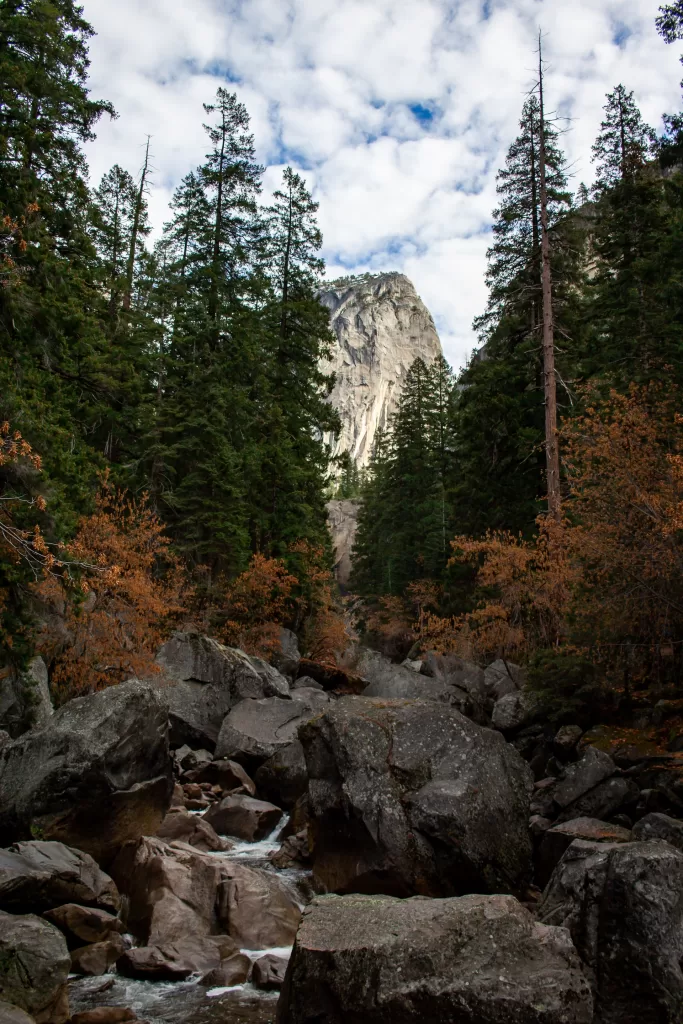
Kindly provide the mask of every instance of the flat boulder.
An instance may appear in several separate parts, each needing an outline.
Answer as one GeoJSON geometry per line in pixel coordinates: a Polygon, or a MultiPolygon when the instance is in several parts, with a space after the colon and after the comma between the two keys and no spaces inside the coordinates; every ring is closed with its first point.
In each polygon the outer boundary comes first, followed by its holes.
{"type": "Polygon", "coordinates": [[[397,701],[346,696],[299,729],[309,774],[308,802],[313,869],[317,883],[330,892],[377,892],[400,896],[422,895],[438,896],[476,892],[522,891],[531,876],[531,844],[527,828],[533,780],[527,764],[498,732],[480,727],[451,707],[424,701],[397,701]]]}
{"type": "Polygon", "coordinates": [[[247,698],[258,699],[275,695],[285,697],[289,694],[289,683],[275,668],[256,658],[251,658],[242,651],[224,646],[211,638],[192,632],[177,632],[159,650],[156,660],[161,672],[157,680],[169,705],[172,746],[187,744],[191,747],[215,747],[221,724],[232,707],[247,698]]]}
{"type": "Polygon", "coordinates": [[[96,907],[106,911],[118,911],[120,904],[119,894],[113,879],[103,871],[89,854],[57,842],[29,841],[15,844],[8,849],[0,850],[0,909],[14,913],[42,913],[67,903],[77,903],[86,907],[96,907]]]}
{"type": "Polygon", "coordinates": [[[168,711],[158,691],[149,684],[133,680],[66,703],[42,727],[29,731],[0,751],[0,842],[3,846],[38,835],[41,839],[57,841],[87,852],[103,864],[126,842],[156,832],[170,805],[173,780],[168,741],[168,711]]]}
{"type": "Polygon", "coordinates": [[[265,798],[282,807],[289,809],[293,807],[301,796],[306,793],[308,785],[308,776],[303,748],[300,740],[296,739],[280,749],[257,769],[255,779],[259,793],[265,798]]]}
{"type": "Polygon", "coordinates": [[[69,1019],[68,998],[66,984],[69,973],[71,961],[64,936],[55,926],[34,915],[12,915],[0,910],[0,999],[18,1007],[34,1018],[36,1024],[62,1024],[69,1019]]]}
{"type": "Polygon", "coordinates": [[[274,830],[282,817],[282,810],[273,804],[242,794],[224,797],[220,802],[214,803],[204,815],[202,820],[211,826],[216,832],[250,842],[256,842],[262,840],[274,830]]]}
{"type": "Polygon", "coordinates": [[[678,1024],[683,1018],[683,854],[665,842],[598,843],[576,840],[567,850],[555,870],[538,907],[538,917],[544,923],[569,929],[579,954],[592,973],[596,998],[596,1019],[602,1024],[678,1024]]]}
{"type": "Polygon", "coordinates": [[[185,961],[179,961],[172,956],[168,956],[156,947],[136,947],[125,952],[117,963],[117,970],[120,975],[147,981],[179,981],[187,978],[196,970],[191,964],[185,961]]]}
{"type": "Polygon", "coordinates": [[[281,749],[296,739],[299,726],[321,711],[306,702],[276,697],[257,700],[253,699],[242,700],[225,718],[222,724],[216,747],[216,757],[232,759],[245,766],[248,770],[257,767],[281,749]]]}
{"type": "Polygon", "coordinates": [[[631,841],[631,831],[623,827],[592,818],[583,817],[558,824],[544,831],[538,853],[536,869],[536,882],[542,889],[546,886],[555,868],[570,845],[577,839],[599,843],[622,843],[631,841]]]}
{"type": "Polygon", "coordinates": [[[297,937],[278,1008],[277,1024],[346,1024],[350,1021],[371,1021],[375,1024],[421,1024],[426,1021],[449,1021],[466,1024],[591,1024],[593,1017],[592,995],[578,956],[565,929],[542,926],[513,897],[502,895],[471,895],[459,898],[401,900],[385,896],[318,896],[306,910],[297,937]]]}

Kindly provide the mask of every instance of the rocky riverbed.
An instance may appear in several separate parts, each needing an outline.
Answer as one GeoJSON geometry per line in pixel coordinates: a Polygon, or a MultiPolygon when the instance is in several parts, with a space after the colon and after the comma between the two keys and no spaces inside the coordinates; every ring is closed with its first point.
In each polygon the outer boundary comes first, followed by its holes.
{"type": "Polygon", "coordinates": [[[193,633],[180,633],[160,651],[160,674],[71,701],[53,714],[46,701],[37,726],[0,743],[0,1019],[5,1024],[264,1023],[293,1024],[410,1024],[427,1019],[476,1024],[681,1024],[683,1008],[683,766],[675,737],[670,752],[614,741],[608,730],[547,726],[520,670],[500,662],[484,668],[433,654],[401,666],[359,648],[344,670],[301,661],[291,634],[272,665],[193,633]]]}

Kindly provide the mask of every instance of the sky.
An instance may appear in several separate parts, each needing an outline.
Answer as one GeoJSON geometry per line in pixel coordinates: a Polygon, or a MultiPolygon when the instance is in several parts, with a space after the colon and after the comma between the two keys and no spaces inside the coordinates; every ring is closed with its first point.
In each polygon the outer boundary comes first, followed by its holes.
{"type": "Polygon", "coordinates": [[[568,120],[563,142],[571,168],[573,189],[592,180],[590,149],[600,123],[606,93],[620,83],[633,90],[646,120],[660,129],[662,113],[681,109],[679,44],[665,45],[654,25],[660,0],[115,0],[83,0],[85,13],[97,34],[91,42],[91,89],[94,96],[113,101],[120,118],[99,122],[96,140],[87,146],[93,185],[115,161],[137,175],[149,134],[154,171],[149,213],[157,232],[166,218],[169,198],[182,177],[201,162],[207,150],[202,104],[211,101],[218,86],[227,85],[249,109],[258,159],[265,167],[264,196],[276,189],[287,163],[303,174],[318,203],[328,277],[368,271],[399,270],[410,277],[435,319],[447,358],[458,368],[477,344],[470,322],[486,305],[485,271],[492,212],[496,202],[496,174],[517,131],[522,103],[534,81],[538,30],[544,31],[547,106],[568,120]]]}

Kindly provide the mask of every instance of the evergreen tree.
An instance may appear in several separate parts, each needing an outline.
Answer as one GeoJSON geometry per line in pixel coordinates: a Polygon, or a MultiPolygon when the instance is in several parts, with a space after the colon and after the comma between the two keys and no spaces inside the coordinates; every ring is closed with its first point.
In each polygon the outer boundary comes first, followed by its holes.
{"type": "Polygon", "coordinates": [[[597,199],[608,190],[618,185],[634,181],[654,154],[656,145],[656,137],[652,128],[645,124],[631,92],[627,92],[623,85],[619,84],[607,97],[607,102],[604,107],[605,117],[601,123],[600,132],[592,148],[593,160],[596,165],[596,179],[593,190],[597,199]]]}
{"type": "Polygon", "coordinates": [[[92,232],[100,260],[104,283],[109,295],[109,312],[111,331],[115,330],[119,309],[126,286],[126,277],[136,196],[135,184],[131,175],[116,163],[103,178],[94,195],[93,224],[92,232]]]}

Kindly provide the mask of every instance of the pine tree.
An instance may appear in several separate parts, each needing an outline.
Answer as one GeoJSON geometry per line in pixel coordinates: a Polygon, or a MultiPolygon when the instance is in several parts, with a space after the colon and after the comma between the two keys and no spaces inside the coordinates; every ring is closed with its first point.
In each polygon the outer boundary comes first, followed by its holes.
{"type": "Polygon", "coordinates": [[[101,263],[104,284],[109,294],[109,306],[110,328],[113,334],[126,285],[126,275],[136,197],[135,185],[131,175],[116,163],[103,178],[94,195],[92,233],[101,263]]]}
{"type": "Polygon", "coordinates": [[[601,123],[600,132],[592,148],[593,160],[596,165],[596,178],[593,190],[595,197],[599,198],[608,190],[616,185],[634,181],[654,154],[656,145],[656,136],[651,127],[645,124],[631,92],[627,92],[623,85],[619,84],[612,93],[608,94],[604,110],[606,115],[601,123]]]}

